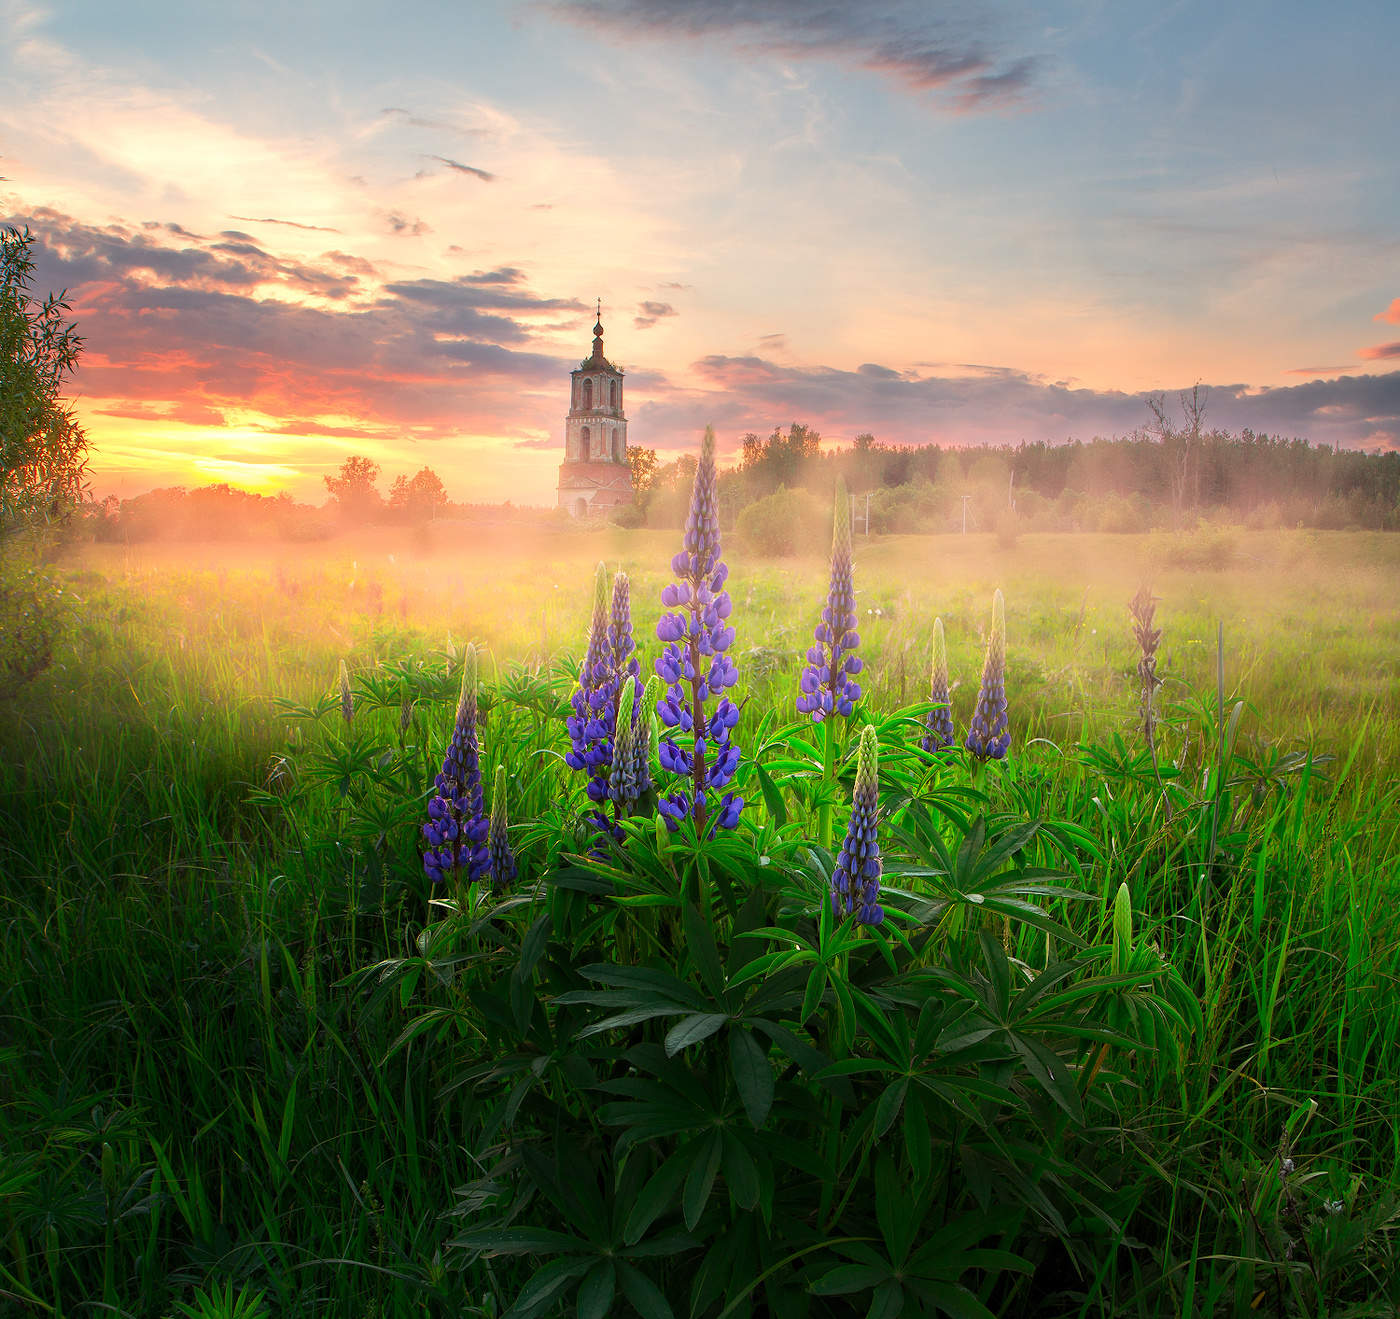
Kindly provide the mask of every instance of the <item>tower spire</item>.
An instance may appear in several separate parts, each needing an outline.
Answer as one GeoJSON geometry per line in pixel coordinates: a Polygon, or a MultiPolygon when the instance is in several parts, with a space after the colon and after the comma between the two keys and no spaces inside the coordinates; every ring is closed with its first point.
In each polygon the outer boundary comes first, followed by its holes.
{"type": "Polygon", "coordinates": [[[596,308],[596,318],[593,330],[593,358],[603,360],[603,328],[601,320],[601,300],[598,298],[596,308]]]}

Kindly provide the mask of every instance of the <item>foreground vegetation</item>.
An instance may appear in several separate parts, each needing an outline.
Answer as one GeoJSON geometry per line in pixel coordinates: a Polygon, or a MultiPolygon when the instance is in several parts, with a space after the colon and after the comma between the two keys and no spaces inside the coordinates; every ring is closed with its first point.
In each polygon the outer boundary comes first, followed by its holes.
{"type": "Polygon", "coordinates": [[[793,716],[796,679],[825,590],[823,561],[731,562],[746,807],[738,830],[707,842],[629,822],[625,852],[596,854],[562,722],[587,630],[589,565],[599,557],[628,569],[645,668],[674,535],[611,532],[517,544],[358,546],[292,567],[271,558],[228,569],[92,549],[60,579],[80,603],[52,638],[51,663],[5,698],[0,736],[0,1148],[0,1296],[36,1312],[205,1313],[272,1312],[498,1313],[533,1298],[590,1313],[801,1313],[1196,1314],[1389,1314],[1399,1305],[1400,1115],[1395,551],[1378,535],[1237,535],[1222,552],[1174,538],[905,538],[857,545],[864,691],[829,790],[809,725],[793,716]],[[444,757],[466,640],[489,647],[480,695],[485,766],[506,765],[520,879],[506,894],[459,887],[432,906],[416,842],[427,793],[444,757]],[[967,727],[992,587],[1007,593],[1012,755],[982,768],[919,747],[932,616],[945,619],[958,727],[967,727]],[[858,933],[820,914],[855,775],[855,734],[868,720],[879,731],[888,921],[858,933]],[[1140,742],[1126,601],[1149,575],[1160,599],[1161,753],[1155,771],[1140,742]],[[340,659],[351,667],[352,721],[332,688],[340,659]],[[837,823],[829,848],[814,840],[828,799],[837,823]]]}

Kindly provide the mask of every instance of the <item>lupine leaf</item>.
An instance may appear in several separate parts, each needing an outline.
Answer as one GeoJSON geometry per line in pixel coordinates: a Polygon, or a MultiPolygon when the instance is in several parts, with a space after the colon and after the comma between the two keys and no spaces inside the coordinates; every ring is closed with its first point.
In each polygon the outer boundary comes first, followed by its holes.
{"type": "Polygon", "coordinates": [[[691,1045],[710,1037],[730,1019],[724,1012],[723,1013],[695,1014],[685,1017],[669,1030],[663,1043],[668,1057],[673,1056],[691,1045]]]}
{"type": "Polygon", "coordinates": [[[774,1076],[766,1052],[747,1030],[733,1029],[729,1036],[731,1069],[737,1089],[749,1120],[756,1130],[762,1127],[771,1108],[774,1096],[774,1076]]]}
{"type": "Polygon", "coordinates": [[[593,1266],[580,1284],[577,1297],[577,1319],[604,1319],[612,1308],[615,1292],[615,1269],[611,1260],[603,1259],[593,1266]]]}

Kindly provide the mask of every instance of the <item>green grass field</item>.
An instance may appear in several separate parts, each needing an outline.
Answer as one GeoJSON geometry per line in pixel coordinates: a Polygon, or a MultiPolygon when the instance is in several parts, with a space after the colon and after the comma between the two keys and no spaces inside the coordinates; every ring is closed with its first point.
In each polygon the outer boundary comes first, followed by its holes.
{"type": "MultiPolygon", "coordinates": [[[[611,531],[520,536],[435,526],[425,535],[303,547],[91,546],[57,568],[66,620],[52,666],[0,702],[0,1313],[236,1315],[608,1312],[614,1256],[588,1257],[531,1311],[520,1299],[549,1256],[471,1237],[489,1222],[580,1224],[543,1175],[502,1210],[519,1148],[552,1150],[573,1120],[591,1157],[610,1145],[573,1079],[544,1079],[528,1100],[504,1098],[493,1055],[554,1057],[530,1032],[561,1027],[560,992],[584,993],[574,954],[705,978],[677,934],[697,875],[716,893],[751,883],[786,930],[829,861],[807,851],[824,789],[792,728],[795,680],[827,587],[823,560],[765,561],[729,552],[742,748],[772,767],[770,785],[741,770],[749,807],[717,860],[638,836],[636,871],[599,864],[616,894],[586,898],[581,777],[562,766],[563,712],[585,643],[594,563],[628,572],[644,674],[658,651],[653,630],[678,533],[611,531]],[[494,920],[480,892],[431,909],[418,855],[418,825],[450,731],[465,643],[483,648],[483,760],[506,766],[523,891],[536,895],[494,920]],[[345,661],[357,711],[346,726],[334,688],[345,661]],[[495,978],[531,1000],[492,1009],[495,978]],[[616,901],[610,924],[589,923],[582,906],[616,901]],[[548,952],[525,955],[541,911],[548,952]],[[502,1044],[518,1007],[526,1043],[502,1044]]],[[[893,1116],[855,1081],[809,1083],[852,1132],[818,1177],[835,1199],[779,1212],[726,1146],[658,1215],[694,1244],[618,1270],[613,1314],[866,1314],[967,1313],[1072,1315],[1400,1314],[1400,659],[1400,539],[1375,533],[1237,533],[1195,542],[1155,536],[890,537],[856,542],[865,714],[881,726],[886,862],[924,902],[918,957],[899,974],[1033,985],[1070,948],[1084,996],[1035,1036],[1067,1068],[958,1054],[945,1029],[928,1072],[1008,1087],[1004,1113],[984,1094],[959,1121],[985,1123],[996,1158],[958,1161],[964,1127],[900,1097],[893,1116]],[[896,712],[926,699],[932,618],[945,620],[958,729],[970,716],[995,587],[1007,598],[1011,757],[979,771],[921,760],[896,712]],[[826,1241],[891,1241],[889,1224],[861,1211],[865,1185],[923,1205],[941,1232],[976,1221],[965,1272],[918,1287],[836,1290],[866,1263],[826,1241]],[[926,862],[967,842],[979,812],[994,837],[1039,820],[1045,829],[979,874],[988,894],[1008,874],[1039,866],[1087,898],[1046,891],[990,907],[959,867],[926,862]],[[1143,754],[1126,602],[1146,582],[1158,597],[1161,732],[1157,771],[1143,754]],[[786,1223],[787,1253],[730,1243],[725,1216],[786,1223]],[[1120,884],[1131,899],[1133,931],[1115,944],[1111,919],[1120,884]],[[712,1254],[732,1270],[708,1292],[695,1262],[712,1254]]],[[[869,938],[831,973],[805,1028],[828,1061],[865,1057],[850,1024],[892,1001],[869,938]]],[[[659,1135],[601,1193],[634,1197],[669,1149],[659,1135]]],[[[777,1130],[805,1104],[775,1045],[777,1130]]],[[[714,907],[720,951],[748,946],[740,914],[714,907]]],[[[836,843],[850,806],[851,743],[836,772],[836,843]]]]}

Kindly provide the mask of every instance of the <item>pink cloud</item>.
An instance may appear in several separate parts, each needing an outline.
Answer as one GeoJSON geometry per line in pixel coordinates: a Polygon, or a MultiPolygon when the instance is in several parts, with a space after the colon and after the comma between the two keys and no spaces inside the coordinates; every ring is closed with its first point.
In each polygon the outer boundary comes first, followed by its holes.
{"type": "Polygon", "coordinates": [[[1383,360],[1395,358],[1400,358],[1400,341],[1394,341],[1360,349],[1358,355],[1362,358],[1368,360],[1383,360]]]}
{"type": "Polygon", "coordinates": [[[1400,298],[1393,300],[1388,309],[1374,316],[1373,321],[1400,324],[1400,298]]]}

